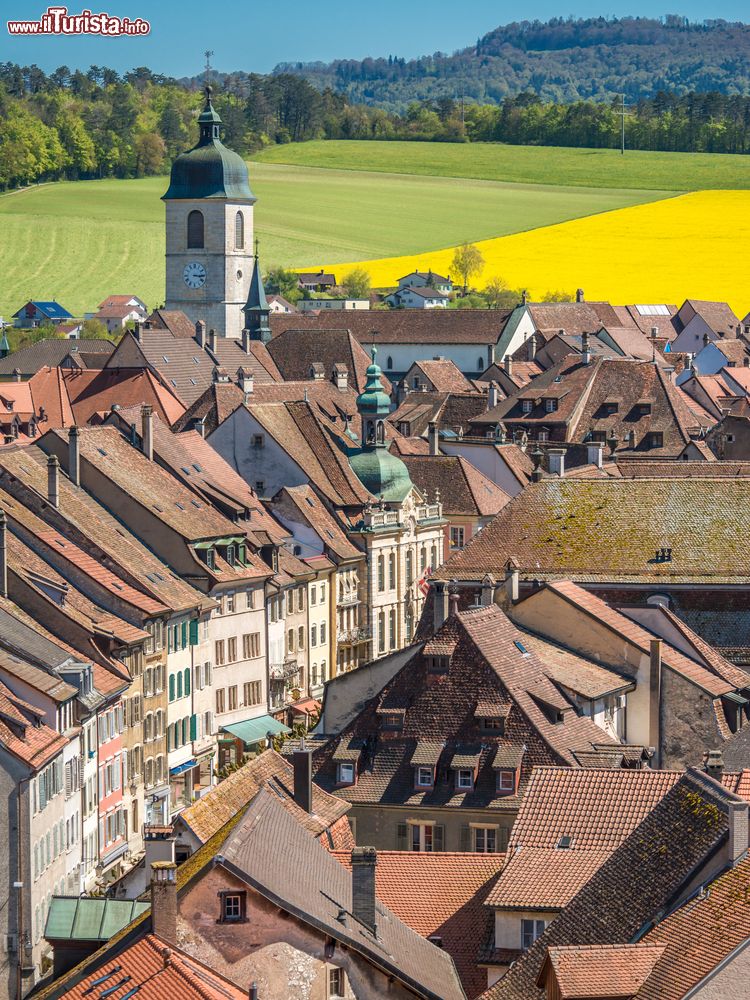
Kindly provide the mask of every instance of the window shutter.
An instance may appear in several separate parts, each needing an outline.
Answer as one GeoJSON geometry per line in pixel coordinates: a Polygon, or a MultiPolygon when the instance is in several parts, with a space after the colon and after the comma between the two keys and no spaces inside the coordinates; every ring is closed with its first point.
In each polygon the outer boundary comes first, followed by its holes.
{"type": "Polygon", "coordinates": [[[181,648],[185,648],[188,644],[188,624],[186,620],[181,623],[181,648]]]}
{"type": "Polygon", "coordinates": [[[497,852],[506,852],[508,847],[509,833],[508,828],[500,827],[497,832],[496,843],[496,848],[497,852]]]}
{"type": "Polygon", "coordinates": [[[433,828],[433,851],[440,852],[444,850],[444,825],[435,825],[433,828]]]}
{"type": "Polygon", "coordinates": [[[190,620],[189,629],[189,640],[191,646],[198,644],[198,631],[199,623],[197,619],[190,620]]]}
{"type": "Polygon", "coordinates": [[[190,740],[194,742],[197,738],[197,718],[194,713],[190,718],[190,740]]]}
{"type": "Polygon", "coordinates": [[[67,798],[72,794],[73,789],[72,772],[72,766],[73,762],[70,761],[65,764],[65,792],[67,798]]]}
{"type": "Polygon", "coordinates": [[[462,824],[460,832],[460,841],[461,845],[460,850],[463,852],[468,852],[472,850],[471,841],[471,828],[466,824],[462,824]]]}
{"type": "Polygon", "coordinates": [[[191,673],[190,668],[185,668],[184,675],[184,693],[187,697],[191,692],[191,673]]]}
{"type": "Polygon", "coordinates": [[[83,757],[77,758],[78,780],[79,787],[83,786],[84,782],[84,769],[85,765],[83,757]]]}
{"type": "Polygon", "coordinates": [[[398,823],[396,829],[396,846],[397,850],[407,850],[407,843],[408,827],[406,823],[398,823]]]}

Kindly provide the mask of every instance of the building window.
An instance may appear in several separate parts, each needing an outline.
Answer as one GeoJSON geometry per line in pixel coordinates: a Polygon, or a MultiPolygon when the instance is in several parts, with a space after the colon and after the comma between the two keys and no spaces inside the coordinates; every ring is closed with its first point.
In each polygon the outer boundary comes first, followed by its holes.
{"type": "Polygon", "coordinates": [[[433,655],[427,657],[427,667],[428,673],[435,674],[444,674],[448,673],[450,661],[450,657],[446,655],[433,655]]]}
{"type": "Polygon", "coordinates": [[[237,636],[231,637],[227,640],[227,658],[229,663],[237,662],[237,636]]]}
{"type": "Polygon", "coordinates": [[[377,566],[377,583],[379,592],[383,592],[385,589],[385,560],[384,555],[378,555],[377,566]]]}
{"type": "Polygon", "coordinates": [[[187,221],[187,247],[190,249],[200,249],[204,248],[204,218],[202,212],[194,210],[189,213],[187,221]]]}
{"type": "Polygon", "coordinates": [[[298,626],[298,650],[301,651],[304,649],[305,643],[305,639],[304,626],[298,626]]]}
{"type": "Polygon", "coordinates": [[[408,843],[408,849],[412,851],[421,852],[434,852],[443,850],[443,827],[430,823],[424,824],[410,824],[408,843]]]}
{"type": "Polygon", "coordinates": [[[235,218],[235,249],[239,250],[244,248],[245,244],[244,233],[244,217],[242,212],[238,211],[235,218]]]}
{"type": "Polygon", "coordinates": [[[516,780],[516,775],[514,770],[499,770],[497,777],[497,791],[501,794],[511,794],[515,792],[516,780]]]}
{"type": "Polygon", "coordinates": [[[403,715],[398,712],[387,712],[381,715],[381,728],[385,730],[400,731],[403,729],[403,715]]]}
{"type": "Polygon", "coordinates": [[[355,773],[354,764],[350,763],[339,763],[338,768],[338,783],[342,785],[354,785],[355,773]]]}
{"type": "Polygon", "coordinates": [[[233,685],[228,688],[228,703],[229,711],[237,710],[237,686],[233,685]]]}
{"type": "Polygon", "coordinates": [[[541,936],[544,932],[546,924],[544,920],[523,919],[521,922],[521,946],[523,950],[527,950],[532,947],[537,938],[541,936]]]}
{"type": "Polygon", "coordinates": [[[406,586],[410,586],[413,582],[414,575],[413,566],[413,554],[410,548],[406,553],[405,560],[405,580],[406,586]]]}
{"type": "Polygon", "coordinates": [[[346,976],[343,968],[330,968],[328,976],[328,1000],[343,1000],[346,996],[346,976]]]}
{"type": "Polygon", "coordinates": [[[216,713],[221,714],[225,712],[225,690],[222,688],[216,690],[216,713]]]}
{"type": "Polygon", "coordinates": [[[389,371],[393,369],[393,360],[392,356],[388,356],[387,359],[386,363],[386,367],[389,371]]]}
{"type": "Polygon", "coordinates": [[[459,549],[464,547],[464,527],[450,527],[450,545],[452,549],[459,549]]]}
{"type": "Polygon", "coordinates": [[[385,616],[384,612],[380,612],[378,616],[378,650],[381,654],[385,652],[385,616]]]}
{"type": "Polygon", "coordinates": [[[317,626],[313,625],[311,628],[311,647],[317,646],[317,626]]]}
{"type": "Polygon", "coordinates": [[[256,658],[260,656],[260,633],[243,634],[243,658],[245,659],[256,658]]]}
{"type": "Polygon", "coordinates": [[[434,783],[434,773],[433,768],[425,766],[419,766],[416,770],[416,784],[418,787],[427,788],[432,787],[434,783]]]}
{"type": "Polygon", "coordinates": [[[293,653],[295,648],[295,631],[293,628],[288,630],[287,641],[287,649],[288,653],[293,653]]]}
{"type": "Polygon", "coordinates": [[[225,640],[216,640],[215,645],[215,662],[217,666],[222,666],[225,662],[225,640]]]}
{"type": "Polygon", "coordinates": [[[255,681],[251,682],[246,682],[243,687],[244,702],[245,706],[250,706],[260,704],[262,699],[262,686],[260,681],[255,681]]]}
{"type": "Polygon", "coordinates": [[[458,789],[471,790],[474,784],[474,777],[473,772],[469,769],[460,769],[456,771],[456,786],[458,789]]]}
{"type": "Polygon", "coordinates": [[[548,414],[556,411],[558,407],[558,399],[548,398],[545,401],[545,410],[548,414]]]}
{"type": "Polygon", "coordinates": [[[529,399],[522,399],[522,414],[530,414],[532,410],[533,406],[533,401],[529,399]]]}
{"type": "Polygon", "coordinates": [[[389,648],[392,650],[396,648],[397,637],[396,634],[396,613],[394,608],[389,611],[389,648]]]}
{"type": "Polygon", "coordinates": [[[473,848],[476,853],[495,853],[497,850],[497,827],[477,827],[473,829],[473,835],[474,843],[473,848]]]}
{"type": "Polygon", "coordinates": [[[220,892],[221,910],[220,922],[243,922],[246,918],[246,892],[220,892]]]}
{"type": "Polygon", "coordinates": [[[391,553],[388,559],[388,585],[391,590],[395,589],[396,585],[396,563],[395,554],[391,553]]]}

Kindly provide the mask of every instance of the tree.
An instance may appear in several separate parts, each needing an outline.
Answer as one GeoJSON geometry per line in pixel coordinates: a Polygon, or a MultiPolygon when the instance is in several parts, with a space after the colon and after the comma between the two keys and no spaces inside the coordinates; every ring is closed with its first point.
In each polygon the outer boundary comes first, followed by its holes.
{"type": "Polygon", "coordinates": [[[365,299],[369,297],[371,286],[371,281],[369,272],[364,267],[357,267],[348,272],[344,277],[342,283],[342,287],[348,298],[357,299],[365,299]]]}
{"type": "Polygon", "coordinates": [[[482,292],[489,308],[497,309],[507,305],[508,297],[515,297],[502,278],[498,276],[494,276],[488,282],[482,292]]]}
{"type": "Polygon", "coordinates": [[[158,174],[162,168],[166,151],[166,145],[161,136],[153,132],[139,135],[135,141],[136,163],[137,176],[146,176],[158,174]]]}
{"type": "Polygon", "coordinates": [[[468,283],[471,277],[480,273],[484,267],[485,261],[481,251],[473,244],[465,242],[456,248],[450,269],[462,277],[463,294],[466,295],[468,283]]]}
{"type": "Polygon", "coordinates": [[[302,294],[299,287],[297,274],[291,270],[287,270],[282,267],[275,267],[270,269],[265,279],[264,283],[266,291],[277,294],[282,296],[292,303],[298,301],[302,294]]]}

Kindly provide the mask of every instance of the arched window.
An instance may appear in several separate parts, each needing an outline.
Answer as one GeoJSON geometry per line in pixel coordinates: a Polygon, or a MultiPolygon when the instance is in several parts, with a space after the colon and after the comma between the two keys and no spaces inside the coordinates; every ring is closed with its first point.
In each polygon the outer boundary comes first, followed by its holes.
{"type": "Polygon", "coordinates": [[[194,210],[189,213],[187,221],[187,248],[200,249],[204,247],[204,218],[202,213],[198,210],[194,210]]]}
{"type": "Polygon", "coordinates": [[[378,616],[378,652],[385,652],[385,612],[380,612],[378,616]]]}
{"type": "Polygon", "coordinates": [[[393,361],[392,356],[388,356],[386,365],[387,369],[388,370],[392,370],[393,366],[393,361]]]}
{"type": "Polygon", "coordinates": [[[235,218],[235,249],[244,249],[245,244],[244,233],[244,217],[242,212],[238,211],[235,218]]]}
{"type": "Polygon", "coordinates": [[[481,372],[485,369],[484,359],[480,356],[477,361],[477,369],[480,373],[481,372]]]}

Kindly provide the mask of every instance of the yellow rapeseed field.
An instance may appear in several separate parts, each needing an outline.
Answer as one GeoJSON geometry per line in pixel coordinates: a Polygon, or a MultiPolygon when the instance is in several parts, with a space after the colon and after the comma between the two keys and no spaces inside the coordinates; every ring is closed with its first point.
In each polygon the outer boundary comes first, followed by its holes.
{"type": "MultiPolygon", "coordinates": [[[[500,276],[510,288],[526,288],[533,300],[551,289],[572,292],[580,286],[590,300],[605,299],[617,304],[664,302],[679,304],[686,298],[727,300],[740,318],[750,310],[750,268],[747,248],[750,242],[750,191],[701,191],[477,243],[486,261],[483,273],[471,281],[479,289],[492,277],[500,276]]],[[[449,273],[454,248],[420,254],[345,264],[326,264],[343,275],[348,267],[363,266],[369,271],[374,287],[395,285],[397,278],[416,267],[449,273]]]]}

